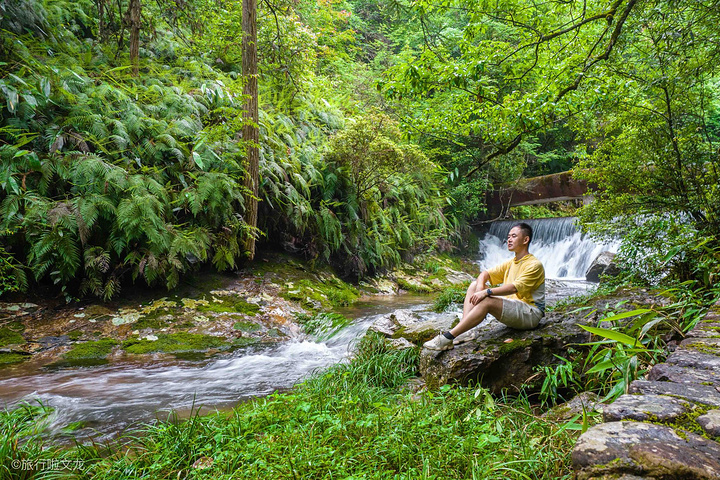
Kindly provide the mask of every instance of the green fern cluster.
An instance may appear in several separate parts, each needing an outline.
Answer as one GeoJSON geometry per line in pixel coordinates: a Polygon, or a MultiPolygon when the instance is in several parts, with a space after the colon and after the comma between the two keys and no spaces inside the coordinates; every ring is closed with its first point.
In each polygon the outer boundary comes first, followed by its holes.
{"type": "MultiPolygon", "coordinates": [[[[261,170],[259,231],[253,231],[244,221],[245,144],[241,140],[243,97],[236,67],[191,52],[170,30],[160,32],[160,16],[151,8],[147,14],[155,37],[145,39],[142,76],[131,77],[121,49],[94,36],[96,3],[89,0],[24,0],[7,9],[34,11],[22,19],[0,18],[0,25],[7,33],[0,44],[0,228],[0,256],[12,260],[20,287],[25,285],[21,264],[36,282],[53,282],[68,296],[91,294],[107,299],[115,296],[126,279],[173,288],[187,271],[209,261],[218,270],[233,269],[245,255],[241,246],[248,235],[256,235],[312,258],[321,258],[340,267],[345,274],[359,277],[399,263],[403,256],[435,245],[452,235],[453,223],[442,214],[446,202],[432,169],[384,169],[381,181],[359,185],[357,173],[347,166],[338,144],[328,144],[333,133],[350,141],[363,121],[345,122],[345,114],[326,100],[333,89],[310,68],[305,71],[302,84],[282,87],[276,80],[261,82],[260,142],[261,170]]],[[[395,131],[382,143],[394,152],[411,151],[395,131]]]]}
{"type": "Polygon", "coordinates": [[[54,28],[56,38],[39,41],[37,37],[16,36],[12,52],[8,52],[0,85],[5,100],[0,119],[0,210],[1,226],[3,243],[29,268],[36,281],[48,279],[73,295],[78,292],[68,287],[80,280],[79,294],[90,293],[108,299],[117,293],[124,278],[142,279],[149,285],[162,284],[170,288],[178,284],[181,273],[208,260],[219,270],[233,268],[242,256],[242,239],[251,233],[243,220],[242,148],[229,132],[217,132],[218,117],[228,108],[239,117],[233,82],[199,64],[158,70],[140,80],[129,77],[123,67],[108,70],[96,62],[95,55],[104,56],[79,43],[70,27],[86,19],[64,4],[37,2],[39,28],[49,28],[50,21],[60,14],[66,28],[54,28]],[[37,57],[38,45],[55,48],[54,57],[37,57]]]}

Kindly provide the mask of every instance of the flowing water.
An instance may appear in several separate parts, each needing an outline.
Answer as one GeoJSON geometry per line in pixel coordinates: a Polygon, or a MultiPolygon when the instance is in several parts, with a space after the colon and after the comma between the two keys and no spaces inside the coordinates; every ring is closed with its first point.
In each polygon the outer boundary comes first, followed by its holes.
{"type": "MultiPolygon", "coordinates": [[[[262,348],[244,350],[200,362],[169,360],[164,356],[137,363],[113,363],[109,365],[49,370],[28,364],[0,370],[0,404],[12,405],[20,401],[39,401],[56,409],[49,429],[59,434],[64,426],[81,421],[85,428],[76,432],[77,436],[92,435],[97,440],[103,440],[130,426],[164,417],[172,410],[183,416],[198,408],[204,411],[227,408],[245,400],[290,388],[314,372],[347,359],[352,343],[365,332],[375,319],[398,308],[422,310],[424,316],[436,315],[428,311],[428,298],[406,295],[379,298],[370,304],[358,305],[342,313],[356,321],[329,340],[293,342],[262,348]]],[[[573,219],[544,219],[528,221],[536,232],[530,249],[545,265],[548,282],[548,304],[587,288],[584,275],[591,262],[601,251],[614,249],[614,245],[599,245],[577,232],[573,219]]],[[[513,222],[494,222],[481,245],[478,262],[483,269],[513,257],[503,243],[513,222]]]]}

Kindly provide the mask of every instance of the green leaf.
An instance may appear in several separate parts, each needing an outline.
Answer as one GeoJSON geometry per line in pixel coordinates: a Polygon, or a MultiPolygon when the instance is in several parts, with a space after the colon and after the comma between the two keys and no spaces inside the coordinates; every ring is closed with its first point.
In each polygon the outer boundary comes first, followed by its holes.
{"type": "Polygon", "coordinates": [[[38,103],[36,99],[33,95],[27,94],[23,94],[23,97],[26,102],[33,107],[37,107],[38,103]]]}
{"type": "Polygon", "coordinates": [[[580,327],[593,334],[628,345],[628,346],[635,347],[637,342],[635,339],[625,334],[612,330],[593,327],[583,325],[579,325],[580,327]]]}
{"type": "Polygon", "coordinates": [[[615,358],[601,362],[595,365],[586,372],[586,374],[601,372],[613,368],[619,368],[625,365],[629,357],[621,357],[619,358],[615,358]]]}
{"type": "Polygon", "coordinates": [[[51,88],[50,81],[45,77],[43,77],[40,82],[40,84],[41,90],[44,95],[46,99],[49,98],[51,92],[51,88]]]}
{"type": "Polygon", "coordinates": [[[8,86],[6,90],[6,95],[7,107],[10,113],[15,113],[17,107],[18,101],[18,95],[17,91],[12,88],[8,86]]]}
{"type": "Polygon", "coordinates": [[[631,317],[651,312],[654,310],[648,309],[637,309],[630,311],[604,318],[602,321],[609,321],[611,322],[631,317]]]}
{"type": "Polygon", "coordinates": [[[195,164],[202,170],[204,170],[204,164],[201,157],[197,152],[193,151],[192,153],[195,164]]]}

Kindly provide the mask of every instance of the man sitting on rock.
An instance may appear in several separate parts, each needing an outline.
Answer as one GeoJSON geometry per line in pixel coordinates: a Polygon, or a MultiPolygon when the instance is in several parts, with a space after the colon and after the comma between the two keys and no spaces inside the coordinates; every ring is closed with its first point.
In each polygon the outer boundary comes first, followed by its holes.
{"type": "Polygon", "coordinates": [[[514,258],[481,273],[477,279],[468,288],[464,302],[462,319],[454,328],[437,336],[423,345],[426,349],[437,350],[448,350],[453,348],[453,340],[459,335],[478,325],[490,313],[502,323],[514,329],[525,330],[536,328],[544,314],[545,304],[545,277],[543,264],[528,251],[532,236],[532,229],[527,223],[519,223],[512,227],[508,234],[507,244],[508,250],[515,253],[514,258]],[[494,285],[502,284],[495,288],[488,288],[487,284],[494,285]]]}

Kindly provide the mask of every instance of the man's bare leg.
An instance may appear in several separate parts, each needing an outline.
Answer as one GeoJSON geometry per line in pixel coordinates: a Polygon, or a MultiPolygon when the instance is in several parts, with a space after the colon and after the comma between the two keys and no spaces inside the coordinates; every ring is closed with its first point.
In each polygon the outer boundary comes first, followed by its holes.
{"type": "MultiPolygon", "coordinates": [[[[503,302],[501,298],[493,297],[486,297],[476,305],[469,304],[473,307],[468,312],[464,314],[462,320],[449,332],[456,337],[476,326],[483,321],[488,313],[499,319],[501,317],[503,308],[503,302]]],[[[468,303],[467,297],[465,302],[468,303]]]]}
{"type": "Polygon", "coordinates": [[[457,326],[448,332],[442,333],[427,342],[423,343],[423,347],[432,350],[447,350],[453,348],[453,339],[463,333],[478,325],[486,316],[489,312],[497,318],[501,318],[503,307],[503,302],[501,298],[493,297],[486,297],[474,305],[469,301],[474,293],[474,287],[471,285],[464,303],[464,312],[463,317],[457,326]]]}
{"type": "Polygon", "coordinates": [[[470,302],[470,299],[475,292],[477,281],[473,281],[468,288],[464,301],[463,308],[463,313],[462,318],[465,318],[475,305],[470,302]]]}

